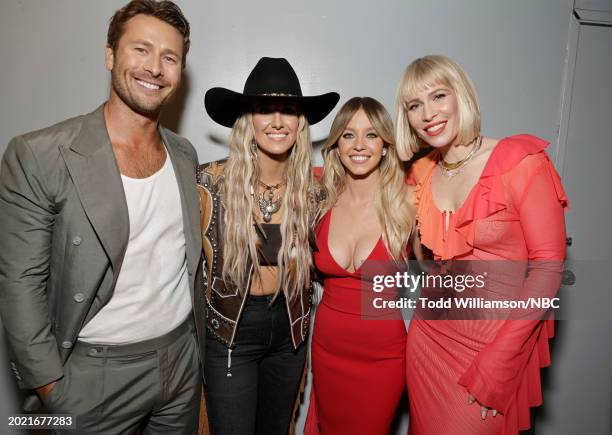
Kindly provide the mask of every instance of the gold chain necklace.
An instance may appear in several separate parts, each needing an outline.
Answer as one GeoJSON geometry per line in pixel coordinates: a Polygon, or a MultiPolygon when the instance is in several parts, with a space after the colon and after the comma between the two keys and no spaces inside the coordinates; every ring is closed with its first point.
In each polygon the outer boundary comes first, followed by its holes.
{"type": "Polygon", "coordinates": [[[475,144],[469,154],[463,159],[456,162],[450,163],[447,162],[443,159],[438,160],[438,164],[442,171],[442,175],[449,179],[454,177],[460,173],[462,168],[473,158],[476,153],[480,148],[482,144],[482,136],[480,136],[475,140],[475,144]]]}

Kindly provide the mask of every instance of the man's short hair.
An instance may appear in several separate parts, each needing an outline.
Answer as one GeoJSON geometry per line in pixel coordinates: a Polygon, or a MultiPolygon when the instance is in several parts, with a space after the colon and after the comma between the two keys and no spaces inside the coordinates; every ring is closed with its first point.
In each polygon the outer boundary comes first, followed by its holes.
{"type": "Polygon", "coordinates": [[[125,23],[137,15],[146,15],[154,17],[169,24],[177,30],[183,37],[183,55],[182,65],[185,66],[186,58],[190,45],[190,27],[189,23],[178,6],[171,1],[167,0],[160,1],[154,0],[133,0],[117,11],[110,20],[107,37],[107,42],[108,46],[115,50],[124,30],[125,23]]]}

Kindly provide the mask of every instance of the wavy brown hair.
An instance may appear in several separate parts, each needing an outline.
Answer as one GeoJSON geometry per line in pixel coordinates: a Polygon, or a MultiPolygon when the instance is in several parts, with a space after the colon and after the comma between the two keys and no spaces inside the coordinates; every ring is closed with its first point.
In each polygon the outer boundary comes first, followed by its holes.
{"type": "MultiPolygon", "coordinates": [[[[242,289],[246,283],[249,262],[258,271],[259,261],[257,253],[256,215],[258,208],[253,194],[259,178],[259,166],[257,162],[257,154],[250,148],[255,136],[251,113],[245,113],[237,119],[232,129],[229,142],[230,152],[225,170],[224,189],[225,227],[224,239],[223,278],[233,283],[245,292],[250,289],[242,289]]],[[[282,237],[282,242],[277,259],[279,287],[288,298],[294,298],[310,285],[310,273],[312,265],[309,238],[314,207],[314,194],[311,159],[312,146],[309,134],[309,125],[304,115],[300,115],[296,142],[292,148],[285,167],[286,192],[283,197],[283,213],[280,229],[282,237]]]]}
{"type": "Polygon", "coordinates": [[[354,97],[347,101],[338,112],[332,124],[329,136],[323,148],[324,165],[321,183],[325,192],[325,200],[323,206],[322,214],[329,210],[336,202],[338,197],[345,187],[347,174],[337,152],[333,152],[351,119],[360,109],[364,111],[377,134],[382,138],[387,152],[382,158],[379,168],[381,174],[379,184],[375,198],[375,204],[378,218],[383,228],[383,238],[390,255],[397,261],[405,261],[407,257],[407,249],[412,228],[412,218],[409,205],[407,201],[407,190],[405,182],[405,175],[395,144],[393,125],[390,115],[381,103],[371,97],[354,97]]]}
{"type": "Polygon", "coordinates": [[[160,1],[152,0],[132,0],[120,9],[116,11],[110,21],[107,36],[107,45],[115,51],[118,43],[124,31],[125,24],[132,18],[138,15],[145,15],[153,17],[165,22],[175,28],[183,37],[183,43],[182,66],[185,67],[187,54],[190,47],[190,25],[179,7],[174,2],[167,0],[160,1]]]}

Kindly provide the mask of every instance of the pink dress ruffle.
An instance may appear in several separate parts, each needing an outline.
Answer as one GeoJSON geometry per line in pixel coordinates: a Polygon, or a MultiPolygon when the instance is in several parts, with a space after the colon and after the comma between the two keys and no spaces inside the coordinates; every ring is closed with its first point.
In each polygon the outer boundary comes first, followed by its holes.
{"type": "MultiPolygon", "coordinates": [[[[411,434],[441,433],[451,431],[455,434],[479,434],[492,433],[515,434],[530,427],[530,408],[542,404],[540,368],[550,365],[549,339],[554,335],[554,320],[447,320],[437,321],[416,319],[411,322],[407,348],[407,376],[411,407],[411,434]],[[486,422],[474,421],[469,412],[478,417],[476,404],[468,409],[467,398],[468,390],[482,404],[498,410],[502,415],[493,420],[489,414],[486,422]],[[423,380],[425,376],[439,377],[432,381],[423,380]],[[509,379],[501,383],[497,379],[509,379]],[[454,406],[462,409],[447,409],[454,406]]],[[[565,256],[565,230],[562,211],[570,205],[558,175],[544,150],[548,143],[532,135],[517,135],[502,139],[492,152],[478,181],[460,208],[450,216],[449,227],[445,228],[445,216],[435,205],[431,190],[432,173],[440,156],[437,150],[416,162],[411,169],[407,182],[414,185],[417,204],[417,226],[422,244],[432,251],[436,260],[563,260],[565,256]],[[537,232],[553,235],[540,243],[537,232]],[[537,205],[534,215],[529,214],[533,203],[537,205]]]]}

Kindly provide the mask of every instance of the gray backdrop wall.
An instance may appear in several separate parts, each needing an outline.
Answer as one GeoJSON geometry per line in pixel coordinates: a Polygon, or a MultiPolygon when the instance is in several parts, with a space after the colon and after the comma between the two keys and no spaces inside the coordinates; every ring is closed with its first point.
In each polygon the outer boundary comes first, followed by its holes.
{"type": "MultiPolygon", "coordinates": [[[[341,94],[341,103],[356,94],[377,97],[393,112],[394,93],[403,69],[413,58],[430,53],[446,54],[462,64],[476,84],[481,99],[485,133],[496,137],[528,131],[554,142],[557,129],[558,113],[571,6],[569,0],[463,0],[384,0],[380,1],[350,0],[297,2],[272,0],[199,1],[177,0],[192,25],[192,43],[183,91],[166,121],[181,134],[191,139],[203,161],[220,158],[228,153],[223,141],[229,131],[213,123],[203,111],[203,95],[207,88],[218,85],[241,90],[248,73],[261,56],[287,57],[297,71],[305,93],[314,94],[334,90],[341,94]]],[[[0,119],[0,152],[14,135],[49,125],[61,119],[93,110],[108,95],[108,74],[104,68],[103,55],[108,18],[125,0],[53,0],[3,0],[0,21],[2,64],[0,119]]],[[[324,138],[332,122],[329,118],[313,128],[313,139],[324,138]]]]}
{"type": "MultiPolygon", "coordinates": [[[[261,56],[287,57],[297,71],[305,94],[316,94],[334,90],[341,94],[341,103],[356,95],[376,96],[393,114],[394,93],[403,69],[415,57],[431,53],[446,54],[462,64],[475,83],[481,100],[484,133],[496,137],[527,132],[543,137],[552,142],[549,152],[555,158],[560,115],[568,36],[573,0],[427,0],[351,0],[295,2],[286,0],[222,1],[176,0],[192,24],[192,44],[182,90],[164,117],[165,124],[190,139],[197,149],[201,162],[227,156],[226,138],[229,130],[212,123],[203,110],[203,94],[211,86],[221,86],[240,91],[248,73],[261,56]]],[[[104,67],[103,56],[108,19],[125,0],[2,0],[0,20],[0,51],[2,62],[0,85],[0,154],[11,137],[95,109],[108,95],[108,74],[104,67]]],[[[0,432],[4,431],[5,416],[17,409],[16,395],[6,362],[6,354],[0,356],[0,388],[5,393],[0,400],[0,432]]],[[[314,141],[325,139],[331,123],[332,116],[312,128],[314,141]]],[[[405,432],[405,417],[400,424],[399,433],[405,432]]],[[[4,339],[1,335],[0,352],[4,352],[4,339]]],[[[314,161],[321,162],[317,152],[314,161]]]]}

